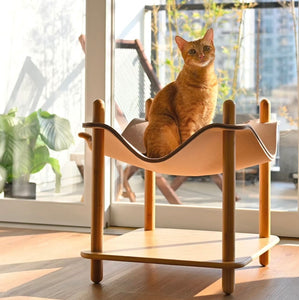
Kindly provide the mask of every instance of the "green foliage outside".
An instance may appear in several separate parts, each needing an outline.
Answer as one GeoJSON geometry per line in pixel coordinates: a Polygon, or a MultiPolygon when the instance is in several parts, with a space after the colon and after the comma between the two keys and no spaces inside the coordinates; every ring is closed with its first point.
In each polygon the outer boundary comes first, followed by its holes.
{"type": "Polygon", "coordinates": [[[232,36],[230,47],[221,46],[222,55],[226,59],[234,62],[233,66],[230,70],[226,69],[216,69],[219,84],[218,93],[219,107],[222,107],[222,102],[227,99],[234,99],[237,95],[247,92],[238,88],[238,78],[240,51],[242,44],[242,30],[244,14],[245,9],[255,7],[255,3],[246,4],[242,1],[236,0],[233,9],[225,9],[225,4],[217,3],[212,0],[204,0],[202,3],[205,9],[201,11],[188,11],[183,9],[185,4],[189,2],[185,0],[177,4],[175,0],[166,0],[166,11],[169,36],[167,42],[168,47],[164,50],[167,52],[167,58],[164,62],[159,58],[161,49],[160,49],[157,36],[158,32],[158,21],[159,6],[154,7],[153,12],[153,18],[154,22],[153,26],[154,40],[153,47],[156,59],[154,62],[158,75],[159,73],[159,67],[164,64],[169,69],[169,81],[174,81],[178,73],[182,69],[183,63],[174,41],[175,35],[183,35],[189,40],[194,40],[203,36],[208,28],[214,28],[221,27],[226,22],[234,20],[238,27],[238,35],[232,36]]]}

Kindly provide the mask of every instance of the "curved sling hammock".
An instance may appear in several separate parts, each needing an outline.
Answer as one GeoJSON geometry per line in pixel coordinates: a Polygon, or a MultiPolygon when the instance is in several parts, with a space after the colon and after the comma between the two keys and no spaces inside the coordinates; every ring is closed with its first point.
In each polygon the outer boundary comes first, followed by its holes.
{"type": "Polygon", "coordinates": [[[230,99],[224,103],[224,124],[212,124],[203,128],[197,132],[175,150],[162,158],[149,158],[144,155],[143,134],[147,124],[145,120],[133,120],[127,127],[122,135],[118,134],[114,129],[104,123],[104,102],[98,99],[94,104],[93,121],[82,125],[86,128],[92,128],[92,154],[93,160],[92,171],[92,213],[91,236],[91,251],[82,251],[82,257],[91,259],[91,280],[96,283],[101,282],[103,275],[102,260],[113,260],[169,264],[218,268],[222,268],[223,291],[228,294],[232,293],[234,289],[234,269],[245,266],[255,258],[259,256],[261,265],[267,265],[269,261],[269,249],[279,241],[278,237],[270,235],[270,187],[270,161],[274,159],[276,150],[276,123],[269,122],[270,114],[270,103],[266,100],[262,100],[260,109],[261,113],[260,120],[253,120],[246,124],[235,124],[235,105],[230,99]],[[223,226],[222,233],[191,230],[167,229],[155,229],[155,205],[154,201],[155,189],[155,172],[177,175],[192,176],[209,175],[223,173],[223,226]],[[108,156],[135,166],[145,169],[145,207],[144,230],[137,230],[103,243],[104,187],[105,174],[104,167],[104,156],[108,156]],[[234,220],[235,216],[235,170],[259,164],[260,174],[260,230],[259,235],[249,234],[235,234],[234,220]]]}
{"type": "Polygon", "coordinates": [[[237,125],[231,125],[215,123],[207,126],[198,131],[171,153],[161,158],[149,158],[143,154],[145,151],[143,144],[143,134],[147,125],[147,121],[138,119],[134,119],[128,125],[122,135],[106,124],[98,123],[85,123],[84,127],[103,129],[105,137],[104,146],[104,155],[144,169],[171,175],[196,176],[217,174],[223,172],[222,152],[223,148],[222,139],[223,132],[230,130],[234,131],[236,136],[236,170],[259,164],[273,159],[276,151],[276,123],[271,123],[263,124],[256,120],[251,121],[247,124],[237,125]]]}

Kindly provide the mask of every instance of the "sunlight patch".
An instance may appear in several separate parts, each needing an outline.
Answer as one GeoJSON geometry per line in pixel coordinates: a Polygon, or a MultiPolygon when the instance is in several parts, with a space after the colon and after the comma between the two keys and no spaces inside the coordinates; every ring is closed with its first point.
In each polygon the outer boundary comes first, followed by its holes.
{"type": "Polygon", "coordinates": [[[3,300],[56,300],[58,299],[50,298],[39,297],[23,296],[12,296],[10,297],[5,297],[0,299],[3,300]]]}
{"type": "MultiPolygon", "coordinates": [[[[53,268],[49,269],[32,270],[28,271],[20,271],[16,272],[4,273],[0,274],[0,292],[2,293],[7,292],[12,289],[27,283],[31,281],[33,281],[48,274],[56,271],[62,269],[60,268],[53,268]]],[[[13,299],[10,297],[6,299],[13,299]]],[[[25,298],[27,299],[31,299],[31,298],[25,298]]],[[[5,298],[0,298],[3,299],[5,298]]],[[[46,298],[41,298],[44,299],[46,298]]]]}
{"type": "Polygon", "coordinates": [[[213,283],[208,286],[197,294],[193,296],[195,297],[194,298],[198,297],[207,296],[215,296],[216,294],[223,295],[222,286],[222,279],[220,278],[213,283]]]}

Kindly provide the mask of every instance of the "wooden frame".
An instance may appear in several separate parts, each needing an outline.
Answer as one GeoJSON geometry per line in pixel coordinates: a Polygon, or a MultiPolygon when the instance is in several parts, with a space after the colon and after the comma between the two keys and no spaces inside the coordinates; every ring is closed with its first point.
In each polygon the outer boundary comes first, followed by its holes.
{"type": "Polygon", "coordinates": [[[257,124],[241,125],[235,125],[235,103],[229,99],[224,105],[224,124],[212,124],[196,133],[187,141],[171,154],[160,159],[150,159],[139,153],[110,127],[104,124],[104,102],[97,99],[94,103],[93,123],[84,123],[84,127],[92,128],[93,133],[92,140],[93,164],[92,171],[92,207],[91,250],[81,252],[82,257],[91,259],[91,280],[95,283],[99,283],[103,277],[103,271],[102,260],[109,260],[205,267],[222,269],[223,292],[230,294],[234,291],[235,281],[235,269],[243,267],[259,256],[262,266],[269,264],[269,249],[279,242],[278,237],[270,235],[270,172],[269,161],[273,159],[276,151],[276,123],[269,123],[270,113],[270,103],[266,100],[262,101],[260,109],[261,113],[260,120],[257,124]],[[170,174],[178,172],[178,175],[187,175],[186,172],[201,175],[206,171],[208,176],[212,172],[223,173],[223,227],[222,232],[155,228],[155,171],[160,172],[169,170],[170,174]],[[110,240],[103,245],[103,227],[105,174],[104,159],[105,155],[145,168],[145,207],[144,230],[139,229],[110,240]],[[235,169],[244,167],[260,163],[260,235],[235,233],[235,169]],[[196,144],[199,139],[211,144],[210,148],[214,151],[219,151],[213,146],[217,141],[222,151],[222,157],[215,157],[215,153],[211,154],[215,161],[210,169],[198,170],[192,156],[190,164],[181,159],[189,156],[183,155],[188,150],[193,157],[196,152],[196,144]]]}
{"type": "Polygon", "coordinates": [[[16,83],[14,87],[9,100],[6,105],[4,112],[7,113],[11,108],[15,107],[19,107],[18,113],[24,114],[26,113],[20,110],[20,105],[22,108],[22,104],[26,103],[25,107],[26,111],[32,111],[38,109],[37,105],[42,93],[46,83],[46,78],[44,78],[41,72],[36,65],[32,62],[31,58],[27,56],[25,60],[19,75],[16,83]],[[30,92],[24,99],[24,95],[21,95],[24,89],[26,90],[28,83],[29,80],[34,87],[30,92]]]}

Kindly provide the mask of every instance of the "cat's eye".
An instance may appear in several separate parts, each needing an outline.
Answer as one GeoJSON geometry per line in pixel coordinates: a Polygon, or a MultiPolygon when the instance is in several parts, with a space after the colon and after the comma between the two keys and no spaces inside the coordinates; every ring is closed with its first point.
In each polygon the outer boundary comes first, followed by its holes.
{"type": "Polygon", "coordinates": [[[206,45],[203,47],[203,51],[205,52],[209,52],[211,49],[211,47],[206,45]]]}
{"type": "Polygon", "coordinates": [[[196,50],[194,49],[190,49],[188,52],[189,54],[194,55],[196,52],[196,50]]]}

